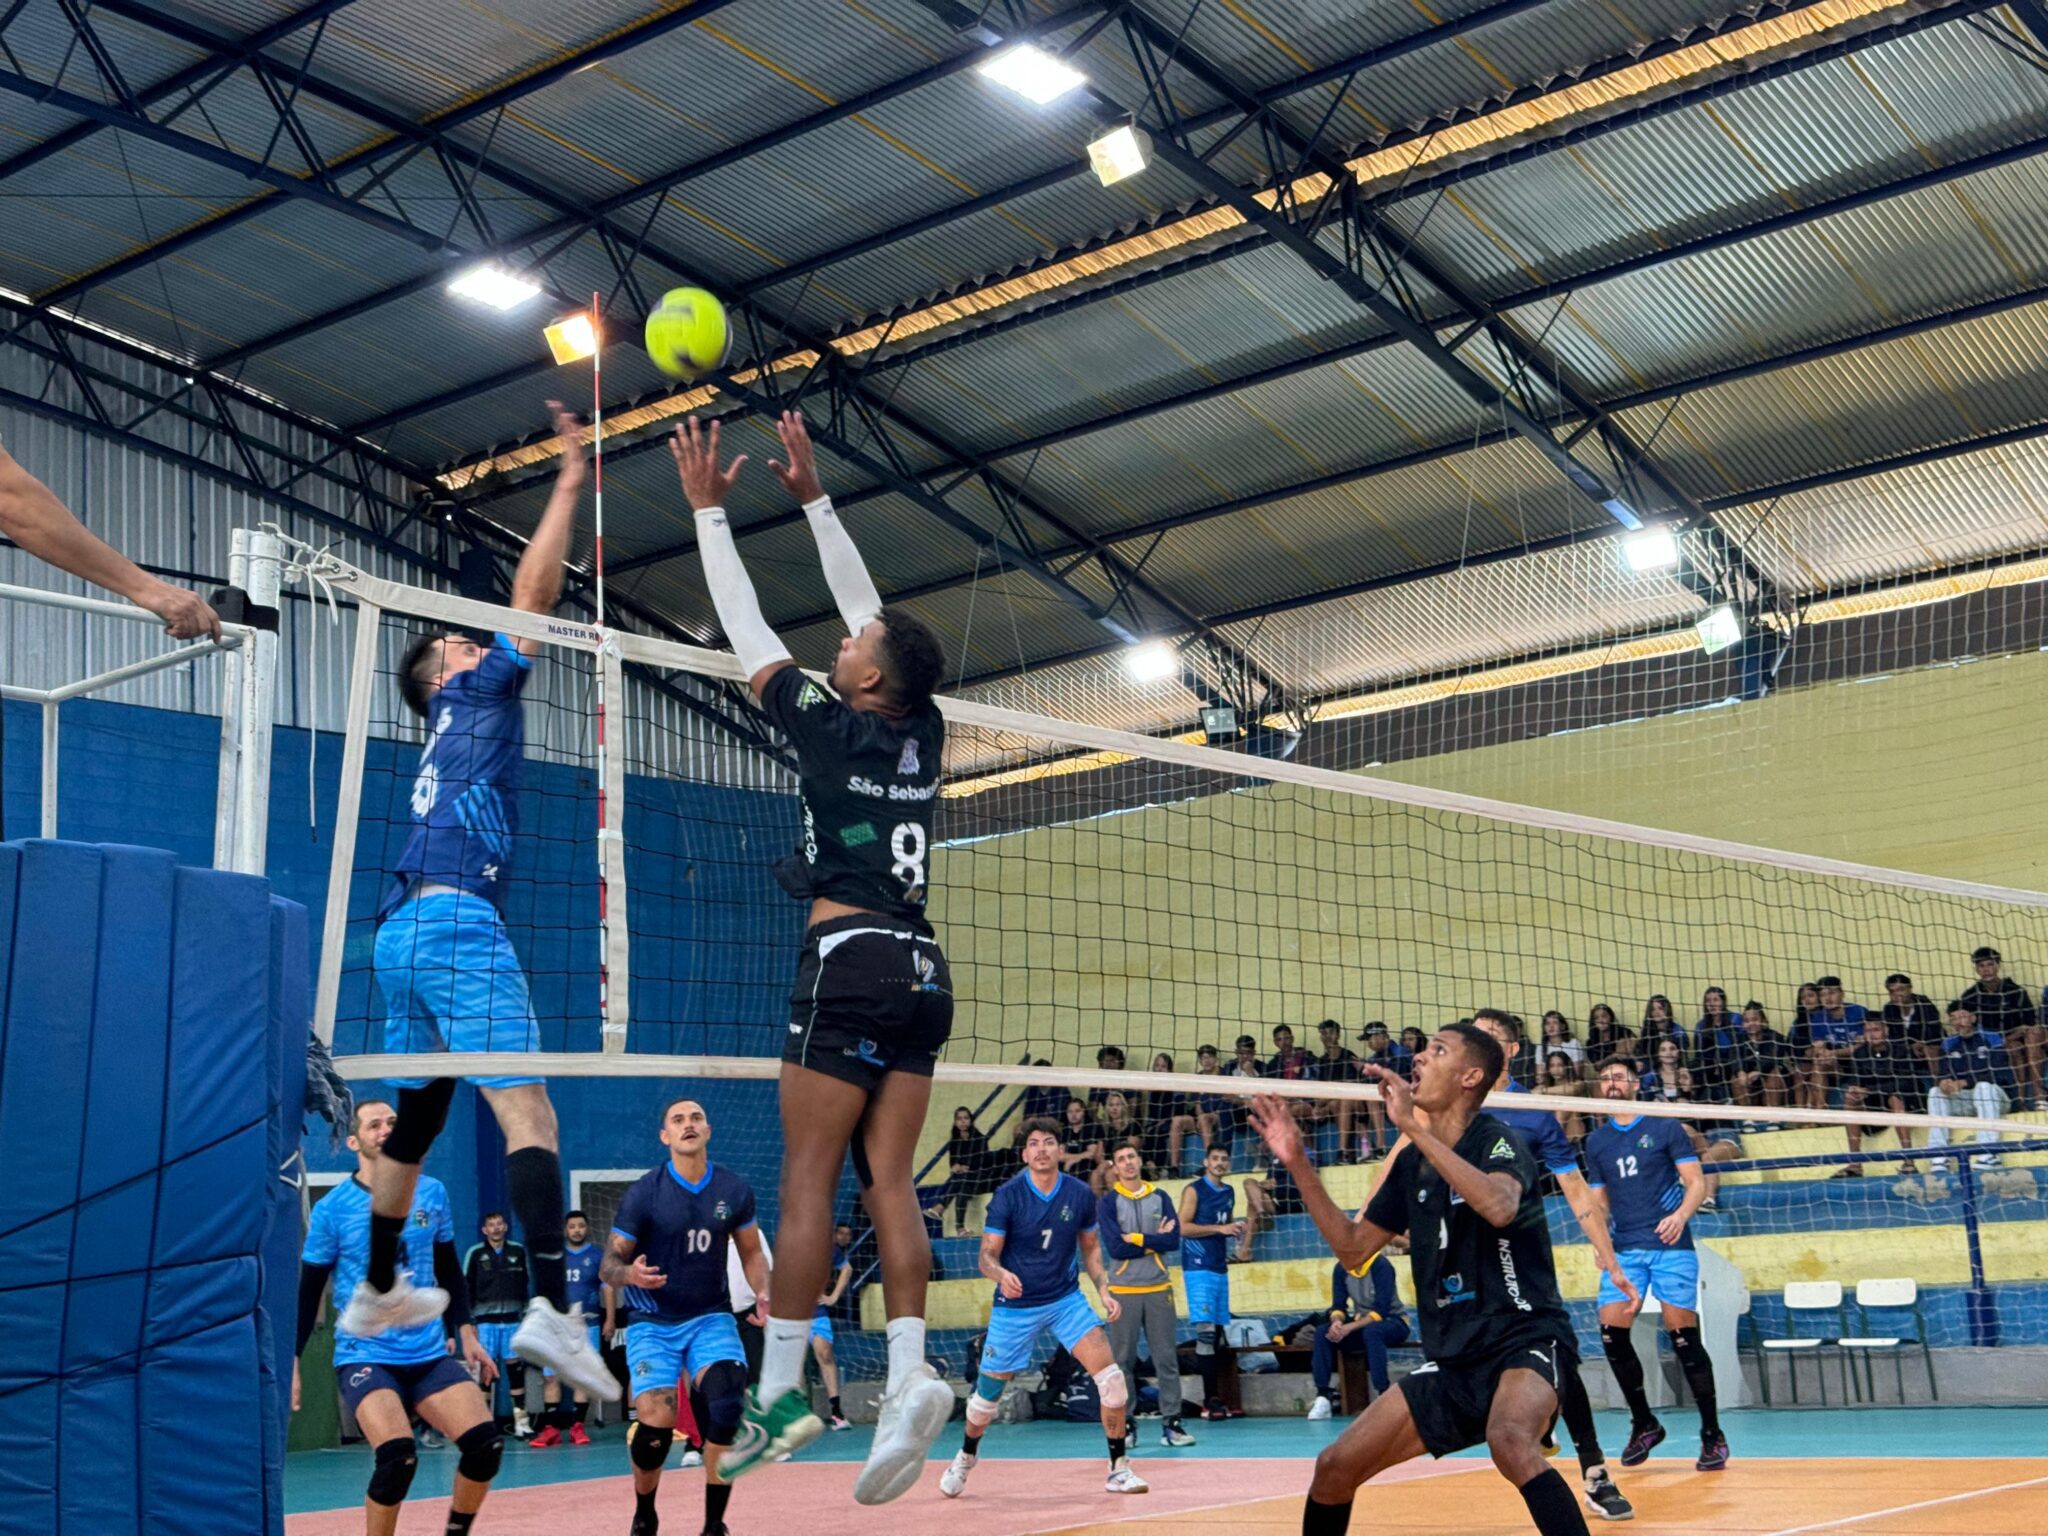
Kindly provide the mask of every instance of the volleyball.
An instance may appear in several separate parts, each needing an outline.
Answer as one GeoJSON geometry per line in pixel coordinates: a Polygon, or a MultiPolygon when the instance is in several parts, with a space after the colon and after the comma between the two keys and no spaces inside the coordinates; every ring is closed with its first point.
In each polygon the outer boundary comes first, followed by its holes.
{"type": "Polygon", "coordinates": [[[723,365],[729,352],[730,336],[725,307],[717,297],[702,288],[688,287],[669,290],[646,318],[644,343],[652,361],[664,374],[677,379],[689,379],[723,365]]]}

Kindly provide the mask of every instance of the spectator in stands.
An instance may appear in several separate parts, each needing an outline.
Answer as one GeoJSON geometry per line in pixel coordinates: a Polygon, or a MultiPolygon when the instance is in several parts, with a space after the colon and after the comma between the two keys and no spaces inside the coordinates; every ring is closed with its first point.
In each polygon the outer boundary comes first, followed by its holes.
{"type": "Polygon", "coordinates": [[[1248,1078],[1258,1078],[1265,1076],[1265,1070],[1257,1055],[1258,1043],[1253,1035],[1242,1034],[1235,1039],[1233,1060],[1223,1068],[1224,1075],[1248,1078]]]}
{"type": "MultiPolygon", "coordinates": [[[[1904,1042],[1893,1039],[1888,1025],[1881,1017],[1867,1016],[1864,1022],[1864,1038],[1842,1059],[1843,1108],[1850,1111],[1870,1106],[1897,1114],[1920,1112],[1922,1078],[1917,1055],[1904,1042]]],[[[1860,1153],[1864,1127],[1853,1125],[1846,1127],[1847,1147],[1852,1156],[1860,1153]]],[[[1833,1178],[1862,1177],[1861,1162],[1844,1165],[1833,1178]]],[[[1912,1147],[1912,1130],[1901,1126],[1897,1131],[1902,1148],[1912,1147]]],[[[1910,1161],[1904,1164],[1906,1172],[1914,1169],[1910,1161]]]]}
{"type": "MultiPolygon", "coordinates": [[[[2009,1110],[2011,1076],[2008,1058],[2002,1042],[1981,1031],[1973,1008],[1960,997],[1949,1004],[1949,1036],[1945,1039],[1942,1058],[1928,1101],[1929,1112],[1937,1116],[1991,1118],[2003,1117],[2009,1110]]],[[[1935,1126],[1929,1129],[1928,1149],[1946,1148],[1951,1140],[1947,1126],[1935,1126]]],[[[1995,1151],[1984,1150],[1972,1156],[1973,1165],[1982,1168],[1997,1166],[1999,1159],[1995,1151]]],[[[1979,1146],[1994,1147],[1998,1137],[1989,1130],[1977,1134],[1979,1146]]],[[[1937,1156],[1932,1164],[1935,1173],[1949,1172],[1947,1156],[1937,1156]]]]}
{"type": "Polygon", "coordinates": [[[1589,1009],[1588,1032],[1585,1047],[1587,1058],[1596,1062],[1614,1055],[1623,1055],[1635,1060],[1641,1053],[1635,1031],[1619,1024],[1612,1006],[1600,1002],[1589,1009]]]}
{"type": "Polygon", "coordinates": [[[1640,1036],[1643,1047],[1646,1051],[1654,1053],[1655,1043],[1664,1038],[1676,1040],[1683,1047],[1686,1043],[1685,1031],[1676,1018],[1669,998],[1662,994],[1652,994],[1646,1002],[1643,1015],[1640,1036]]]}
{"type": "Polygon", "coordinates": [[[1681,1074],[1688,1071],[1683,1049],[1678,1041],[1667,1035],[1656,1040],[1653,1053],[1653,1066],[1639,1078],[1637,1097],[1647,1101],[1673,1101],[1690,1096],[1682,1090],[1681,1074]]]}
{"type": "Polygon", "coordinates": [[[1920,1061],[1923,1081],[1931,1078],[1940,1058],[1942,1042],[1947,1037],[1940,1010],[1927,998],[1914,991],[1911,978],[1902,973],[1894,973],[1885,980],[1888,1001],[1881,1012],[1892,1038],[1910,1049],[1920,1061]]]}
{"type": "MultiPolygon", "coordinates": [[[[1228,1143],[1234,1133],[1235,1125],[1234,1101],[1226,1094],[1209,1092],[1194,1095],[1194,1106],[1199,1133],[1206,1148],[1220,1140],[1228,1143]]],[[[1198,1047],[1196,1073],[1201,1076],[1223,1076],[1218,1048],[1211,1043],[1198,1047]]]]}
{"type": "Polygon", "coordinates": [[[1059,1158],[1061,1169],[1079,1180],[1090,1181],[1104,1161],[1104,1138],[1099,1125],[1090,1114],[1088,1105],[1080,1098],[1070,1098],[1064,1107],[1062,1148],[1059,1158]]]}
{"type": "Polygon", "coordinates": [[[950,1200],[954,1204],[956,1234],[962,1236],[978,1235],[967,1227],[969,1204],[976,1195],[989,1193],[1008,1176],[1007,1160],[998,1168],[997,1159],[988,1146],[986,1136],[977,1126],[973,1109],[963,1105],[955,1109],[947,1146],[950,1168],[949,1177],[939,1199],[925,1212],[936,1219],[942,1217],[945,1204],[950,1200]]]}
{"type": "Polygon", "coordinates": [[[1583,1066],[1585,1059],[1585,1047],[1574,1037],[1571,1025],[1560,1011],[1553,1009],[1545,1012],[1541,1020],[1541,1048],[1547,1058],[1552,1053],[1563,1053],[1575,1069],[1583,1066]]]}
{"type": "MultiPolygon", "coordinates": [[[[1312,1059],[1306,1050],[1296,1045],[1294,1035],[1290,1026],[1283,1024],[1275,1027],[1271,1033],[1276,1052],[1266,1063],[1262,1073],[1264,1077],[1292,1080],[1306,1080],[1314,1076],[1312,1059]]],[[[1308,1101],[1290,1100],[1297,1108],[1308,1101]]],[[[1297,1119],[1302,1117],[1297,1111],[1297,1119]]]]}
{"type": "MultiPolygon", "coordinates": [[[[1034,1118],[1043,1118],[1059,1122],[1063,1117],[1067,1100],[1071,1095],[1067,1089],[1056,1086],[1035,1086],[1024,1089],[1019,1103],[1017,1123],[1013,1130],[1013,1146],[1021,1147],[1025,1123],[1034,1118]]],[[[1032,1061],[1031,1065],[1040,1068],[1050,1067],[1051,1063],[1042,1057],[1032,1061]]]]}
{"type": "MultiPolygon", "coordinates": [[[[1179,1174],[1182,1142],[1198,1130],[1196,1106],[1192,1096],[1172,1090],[1147,1090],[1139,1096],[1137,1115],[1146,1127],[1145,1161],[1159,1171],[1159,1177],[1179,1174]]],[[[1171,1073],[1176,1070],[1173,1056],[1163,1051],[1155,1054],[1151,1069],[1155,1073],[1171,1073]]]]}
{"type": "Polygon", "coordinates": [[[1129,1098],[1120,1091],[1111,1090],[1105,1097],[1101,1106],[1098,1126],[1105,1151],[1101,1164],[1092,1176],[1098,1197],[1108,1186],[1114,1176],[1112,1160],[1117,1149],[1127,1144],[1137,1146],[1142,1156],[1147,1136],[1147,1127],[1132,1111],[1129,1098]]]}
{"type": "Polygon", "coordinates": [[[2015,1092],[2023,1105],[2034,1110],[2044,1108],[2042,1092],[2042,1031],[2038,1016],[2027,990],[2001,974],[2002,957],[1997,949],[1987,945],[1976,950],[1971,957],[1978,980],[1960,998],[1971,1010],[1982,1033],[2001,1037],[2011,1067],[2015,1092]]]}
{"type": "Polygon", "coordinates": [[[508,1241],[509,1223],[503,1211],[489,1211],[480,1222],[481,1241],[468,1251],[463,1268],[470,1310],[482,1347],[492,1357],[505,1384],[512,1410],[510,1416],[498,1416],[499,1427],[524,1441],[531,1437],[532,1430],[525,1407],[525,1364],[512,1349],[512,1340],[528,1303],[529,1266],[524,1245],[508,1241]]]}
{"type": "Polygon", "coordinates": [[[1703,991],[1700,1017],[1693,1031],[1693,1052],[1694,1064],[1704,1097],[1711,1102],[1728,1102],[1730,1098],[1729,1082],[1733,1067],[1732,1057],[1741,1026],[1739,1017],[1731,1011],[1725,990],[1718,986],[1709,986],[1703,991]]]}
{"type": "Polygon", "coordinates": [[[1786,1037],[1771,1027],[1765,1008],[1754,999],[1746,1004],[1742,1016],[1742,1030],[1732,1053],[1729,1086],[1735,1102],[1747,1106],[1783,1107],[1787,1101],[1794,1067],[1786,1037]]]}
{"type": "MultiPolygon", "coordinates": [[[[1358,1063],[1358,1077],[1363,1080],[1366,1066],[1377,1066],[1406,1078],[1412,1071],[1412,1053],[1391,1039],[1387,1025],[1382,1020],[1367,1023],[1360,1037],[1366,1052],[1358,1063]]],[[[1369,1163],[1384,1155],[1395,1139],[1390,1133],[1383,1103],[1376,1098],[1362,1105],[1366,1124],[1364,1154],[1369,1163]]]]}
{"type": "Polygon", "coordinates": [[[1532,1089],[1541,1071],[1539,1055],[1529,1038],[1525,1023],[1519,1015],[1508,1014],[1505,1021],[1510,1038],[1502,1045],[1507,1055],[1510,1080],[1525,1089],[1532,1089]]]}
{"type": "Polygon", "coordinates": [[[1428,1039],[1426,1032],[1418,1026],[1406,1026],[1401,1030],[1399,1050],[1406,1055],[1405,1068],[1412,1083],[1414,1075],[1415,1061],[1425,1047],[1428,1039]]]}
{"type": "MultiPolygon", "coordinates": [[[[1311,1065],[1313,1075],[1319,1082],[1350,1084],[1360,1081],[1358,1056],[1342,1044],[1342,1025],[1333,1019],[1324,1019],[1318,1026],[1320,1052],[1311,1065]]],[[[1335,1122],[1338,1132],[1338,1162],[1347,1164],[1363,1160],[1363,1150],[1353,1137],[1353,1127],[1362,1103],[1353,1097],[1316,1101],[1315,1118],[1335,1122]]]]}
{"type": "Polygon", "coordinates": [[[1841,978],[1829,974],[1813,984],[1818,996],[1818,1007],[1806,1010],[1806,1053],[1803,1097],[1808,1108],[1827,1108],[1830,1091],[1837,1087],[1842,1065],[1861,1037],[1866,1011],[1861,1005],[1846,1001],[1841,978]]]}
{"type": "MultiPolygon", "coordinates": [[[[1126,1054],[1120,1047],[1105,1044],[1098,1049],[1096,1061],[1098,1071],[1123,1071],[1126,1066],[1126,1054]]],[[[1086,1099],[1090,1107],[1097,1110],[1111,1090],[1097,1085],[1090,1089],[1086,1099]]]]}
{"type": "MultiPolygon", "coordinates": [[[[1306,1416],[1313,1421],[1329,1420],[1333,1415],[1333,1387],[1338,1356],[1364,1352],[1374,1396],[1390,1390],[1387,1349],[1407,1342],[1411,1330],[1396,1287],[1395,1273],[1384,1250],[1374,1256],[1364,1275],[1354,1274],[1340,1260],[1331,1267],[1332,1294],[1328,1314],[1314,1335],[1310,1365],[1317,1395],[1306,1416]]],[[[1398,1252],[1407,1245],[1397,1238],[1398,1252]]]]}
{"type": "MultiPolygon", "coordinates": [[[[1562,1050],[1552,1050],[1546,1057],[1544,1076],[1536,1090],[1546,1095],[1578,1097],[1590,1096],[1590,1089],[1581,1067],[1562,1050]]],[[[1588,1127],[1584,1116],[1575,1112],[1557,1111],[1556,1116],[1568,1140],[1576,1146],[1583,1141],[1588,1127]]]]}

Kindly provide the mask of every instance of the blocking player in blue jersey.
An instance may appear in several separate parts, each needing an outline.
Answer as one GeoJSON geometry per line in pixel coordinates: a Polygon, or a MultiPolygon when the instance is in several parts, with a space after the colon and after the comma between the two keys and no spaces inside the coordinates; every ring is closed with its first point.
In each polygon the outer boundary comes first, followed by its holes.
{"type": "Polygon", "coordinates": [[[767,1315],[770,1268],[755,1218],[755,1195],[743,1178],[709,1160],[711,1127],[702,1105],[681,1097],[664,1105],[659,1136],[670,1157],[629,1187],[614,1219],[600,1277],[618,1289],[627,1323],[626,1351],[637,1419],[629,1443],[637,1508],[630,1536],[655,1536],[659,1523],[654,1500],[677,1420],[679,1390],[687,1389],[695,1422],[704,1440],[706,1481],[704,1536],[723,1536],[731,1485],[721,1474],[721,1458],[732,1448],[746,1413],[747,1366],[727,1282],[728,1246],[736,1250],[747,1282],[756,1293],[756,1321],[767,1315]]]}
{"type": "Polygon", "coordinates": [[[1243,1239],[1246,1223],[1234,1217],[1236,1190],[1227,1180],[1231,1167],[1231,1150],[1227,1142],[1212,1143],[1204,1155],[1203,1174],[1184,1187],[1179,1204],[1183,1276],[1189,1322],[1196,1332],[1197,1367],[1204,1385],[1203,1419],[1215,1420],[1232,1416],[1217,1392],[1218,1345],[1230,1320],[1227,1240],[1243,1239]]]}
{"type": "Polygon", "coordinates": [[[1701,1340],[1698,1315],[1699,1265],[1689,1221],[1706,1196],[1706,1184],[1693,1143],[1677,1119],[1648,1117],[1627,1107],[1637,1096],[1638,1077],[1632,1060],[1613,1056],[1599,1066],[1599,1095],[1612,1104],[1611,1117],[1596,1127],[1585,1140],[1590,1187],[1610,1214],[1616,1258],[1639,1294],[1630,1297],[1604,1274],[1598,1296],[1603,1350],[1632,1413],[1632,1432],[1622,1458],[1624,1467],[1640,1464],[1666,1435],[1646,1400],[1644,1369],[1629,1335],[1643,1295],[1654,1291],[1662,1307],[1662,1320],[1700,1412],[1701,1446],[1697,1470],[1721,1471],[1730,1453],[1718,1422],[1713,1367],[1701,1340]]]}
{"type": "Polygon", "coordinates": [[[996,1286],[976,1387],[967,1401],[965,1443],[941,1478],[940,1491],[948,1498],[959,1498],[977,1461],[981,1439],[996,1416],[1009,1379],[1031,1364],[1037,1341],[1048,1332],[1091,1374],[1097,1388],[1109,1455],[1108,1493],[1144,1494],[1150,1487],[1130,1465],[1126,1453],[1128,1387],[1097,1316],[1080,1291],[1077,1272],[1084,1262],[1109,1322],[1121,1316],[1119,1301],[1109,1289],[1096,1223],[1097,1205],[1089,1186],[1058,1168],[1064,1129],[1055,1121],[1036,1117],[1023,1124],[1023,1169],[992,1195],[983,1227],[979,1270],[996,1286]]]}
{"type": "MultiPolygon", "coordinates": [[[[1610,1238],[1606,1215],[1581,1172],[1578,1159],[1555,1114],[1546,1110],[1511,1110],[1494,1106],[1488,1111],[1518,1135],[1545,1170],[1554,1177],[1587,1238],[1604,1279],[1622,1297],[1640,1303],[1639,1290],[1619,1264],[1610,1238]]],[[[1589,1399],[1578,1371],[1565,1372],[1559,1385],[1560,1417],[1572,1439],[1581,1468],[1583,1490],[1588,1508],[1611,1521],[1631,1520],[1634,1511],[1606,1468],[1589,1399]]],[[[1526,1093],[1505,1065],[1515,1049],[1514,1033],[1503,1010],[1479,1008],[1472,1021],[1500,1044],[1505,1057],[1502,1072],[1492,1089],[1496,1095],[1526,1093]]]]}
{"type": "MultiPolygon", "coordinates": [[[[586,1322],[591,1347],[601,1355],[616,1326],[614,1294],[601,1280],[602,1247],[590,1240],[588,1218],[581,1210],[572,1210],[564,1217],[564,1262],[566,1295],[572,1311],[580,1311],[586,1322]]],[[[589,1404],[587,1392],[575,1388],[572,1406],[561,1403],[562,1385],[552,1370],[545,1373],[544,1391],[547,1410],[545,1426],[527,1443],[531,1449],[544,1449],[559,1444],[565,1436],[572,1445],[585,1446],[592,1442],[585,1426],[589,1404]]]]}
{"type": "MultiPolygon", "coordinates": [[[[417,638],[400,663],[399,686],[407,705],[430,724],[410,798],[412,830],[379,908],[374,963],[387,1010],[384,1047],[389,1052],[533,1052],[540,1042],[526,981],[498,908],[516,848],[524,739],[523,692],[539,642],[500,634],[489,646],[443,629],[417,638]]],[[[564,1193],[556,1118],[543,1081],[524,1075],[473,1078],[505,1136],[508,1192],[530,1256],[534,1294],[512,1342],[517,1354],[608,1402],[621,1391],[589,1344],[584,1318],[568,1314],[563,1256],[564,1193]]],[[[414,1287],[397,1266],[399,1241],[421,1162],[445,1123],[456,1080],[400,1080],[398,1127],[377,1166],[365,1286],[359,1287],[336,1326],[360,1337],[438,1317],[448,1298],[433,1287],[414,1287]]],[[[564,563],[585,470],[580,426],[560,402],[550,402],[564,451],[556,484],[514,575],[510,606],[529,613],[551,613],[562,586],[564,563]]]]}
{"type": "MultiPolygon", "coordinates": [[[[501,1462],[503,1441],[487,1399],[465,1367],[475,1366],[486,1389],[495,1382],[496,1369],[469,1319],[446,1192],[439,1180],[419,1178],[403,1234],[406,1256],[419,1273],[435,1275],[449,1291],[450,1301],[442,1316],[365,1339],[336,1332],[333,1362],[338,1386],[374,1456],[365,1505],[367,1536],[391,1536],[415,1472],[418,1448],[409,1423],[414,1414],[449,1439],[459,1456],[446,1532],[468,1533],[501,1462]],[[448,1353],[451,1339],[461,1354],[448,1353]]],[[[371,1180],[397,1118],[393,1106],[379,1099],[358,1101],[348,1145],[357,1157],[357,1171],[314,1206],[302,1253],[292,1404],[297,1412],[302,1394],[297,1364],[318,1320],[322,1295],[331,1275],[338,1296],[350,1294],[362,1277],[371,1209],[371,1180]]]]}

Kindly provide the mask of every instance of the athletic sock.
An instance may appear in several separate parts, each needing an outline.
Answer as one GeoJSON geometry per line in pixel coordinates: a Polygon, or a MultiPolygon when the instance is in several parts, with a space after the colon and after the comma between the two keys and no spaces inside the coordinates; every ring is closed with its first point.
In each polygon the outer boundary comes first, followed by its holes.
{"type": "Polygon", "coordinates": [[[1588,1472],[1604,1463],[1596,1425],[1587,1393],[1577,1369],[1568,1369],[1560,1395],[1561,1418],[1572,1440],[1582,1472],[1588,1472]]]}
{"type": "Polygon", "coordinates": [[[705,1528],[712,1531],[722,1526],[725,1512],[731,1496],[732,1488],[730,1484],[707,1479],[705,1487],[705,1528]]]}
{"type": "Polygon", "coordinates": [[[806,1345],[809,1333],[809,1319],[789,1319],[770,1317],[765,1327],[758,1399],[763,1408],[771,1406],[785,1394],[798,1389],[804,1370],[806,1345]]]}
{"type": "Polygon", "coordinates": [[[443,1536],[468,1536],[472,1529],[477,1512],[458,1512],[450,1510],[443,1536]]]}
{"type": "Polygon", "coordinates": [[[581,1424],[586,1421],[589,1407],[588,1401],[578,1400],[573,1406],[572,1419],[574,1423],[581,1424]]]}
{"type": "Polygon", "coordinates": [[[840,1395],[833,1394],[829,1396],[830,1414],[835,1418],[843,1417],[840,1395]]]}
{"type": "Polygon", "coordinates": [[[507,1155],[509,1201],[520,1224],[528,1250],[535,1294],[546,1299],[557,1311],[566,1311],[565,1240],[563,1235],[565,1196],[560,1160],[556,1151],[540,1147],[526,1147],[507,1155]]]}
{"type": "Polygon", "coordinates": [[[406,1225],[404,1216],[388,1217],[373,1211],[370,1216],[369,1233],[369,1256],[365,1279],[374,1291],[389,1292],[395,1284],[398,1257],[406,1225]]]}
{"type": "Polygon", "coordinates": [[[1701,1340],[1697,1325],[1673,1330],[1671,1336],[1674,1351],[1699,1410],[1702,1436],[1711,1438],[1721,1434],[1717,1412],[1717,1397],[1712,1364],[1701,1340]]]}
{"type": "Polygon", "coordinates": [[[1640,1427],[1650,1424],[1655,1418],[1646,1397],[1644,1368],[1631,1340],[1627,1328],[1602,1325],[1601,1332],[1603,1351],[1631,1413],[1633,1425],[1640,1427]]]}
{"type": "Polygon", "coordinates": [[[1302,1536],[1343,1536],[1349,1529],[1353,1505],[1350,1500],[1337,1505],[1322,1503],[1311,1497],[1305,1501],[1301,1528],[1302,1536]]]}
{"type": "Polygon", "coordinates": [[[657,1490],[650,1490],[644,1493],[636,1492],[636,1518],[656,1516],[655,1501],[657,1490]]]}
{"type": "Polygon", "coordinates": [[[1119,1462],[1123,1460],[1126,1454],[1128,1433],[1106,1437],[1109,1457],[1112,1468],[1119,1462]]]}
{"type": "Polygon", "coordinates": [[[1546,1468],[1519,1489],[1540,1536],[1588,1536],[1588,1528],[1575,1494],[1555,1468],[1546,1468]]]}
{"type": "Polygon", "coordinates": [[[963,1450],[970,1458],[978,1456],[980,1443],[982,1438],[981,1434],[969,1429],[966,1433],[963,1443],[963,1450]]]}
{"type": "Polygon", "coordinates": [[[927,1327],[925,1319],[917,1317],[900,1317],[889,1320],[886,1327],[888,1370],[885,1391],[893,1391],[901,1381],[926,1363],[925,1351],[927,1327]]]}

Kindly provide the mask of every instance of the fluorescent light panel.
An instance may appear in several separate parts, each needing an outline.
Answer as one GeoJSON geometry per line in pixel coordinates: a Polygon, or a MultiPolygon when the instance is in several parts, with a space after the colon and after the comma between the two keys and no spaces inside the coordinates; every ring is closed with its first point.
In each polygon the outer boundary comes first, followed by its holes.
{"type": "Polygon", "coordinates": [[[1651,574],[1676,569],[1680,561],[1679,545],[1675,534],[1667,528],[1650,528],[1631,535],[1624,540],[1625,555],[1630,568],[1636,574],[1651,574]]]}
{"type": "Polygon", "coordinates": [[[1710,610],[1695,626],[1702,650],[1711,655],[1740,643],[1744,636],[1744,627],[1741,617],[1731,605],[1723,605],[1710,610]]]}
{"type": "Polygon", "coordinates": [[[503,312],[530,301],[541,292],[540,286],[496,263],[483,263],[466,270],[449,283],[448,291],[452,294],[503,312]]]}
{"type": "Polygon", "coordinates": [[[1163,641],[1149,641],[1133,647],[1125,653],[1125,665],[1130,676],[1141,684],[1163,681],[1178,670],[1178,657],[1172,646],[1163,641]]]}
{"type": "Polygon", "coordinates": [[[1023,44],[1003,51],[979,66],[977,72],[1038,105],[1045,105],[1083,84],[1087,78],[1056,57],[1033,45],[1023,44]]]}

